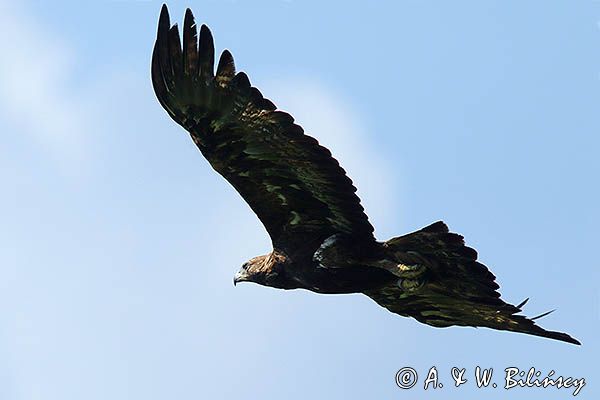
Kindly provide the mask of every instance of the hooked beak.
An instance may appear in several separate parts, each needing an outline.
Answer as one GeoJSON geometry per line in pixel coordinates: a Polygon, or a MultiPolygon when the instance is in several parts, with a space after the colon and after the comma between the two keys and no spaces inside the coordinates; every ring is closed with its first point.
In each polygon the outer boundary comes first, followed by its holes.
{"type": "Polygon", "coordinates": [[[246,276],[242,271],[238,271],[234,276],[233,281],[234,286],[236,286],[238,282],[241,282],[246,281],[246,276]]]}

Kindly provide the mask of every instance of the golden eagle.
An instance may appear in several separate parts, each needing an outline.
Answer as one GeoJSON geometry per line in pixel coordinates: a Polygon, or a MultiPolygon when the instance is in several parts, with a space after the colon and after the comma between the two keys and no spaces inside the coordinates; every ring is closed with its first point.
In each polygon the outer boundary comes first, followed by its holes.
{"type": "Polygon", "coordinates": [[[159,102],[173,119],[190,133],[192,139],[207,160],[243,197],[264,225],[272,240],[273,252],[247,261],[235,276],[234,283],[246,281],[283,289],[304,289],[325,294],[362,293],[392,312],[435,327],[462,326],[479,326],[524,333],[580,344],[568,334],[546,330],[536,325],[533,318],[517,315],[526,301],[516,306],[501,301],[495,277],[485,266],[477,261],[477,251],[464,245],[463,236],[450,232],[443,222],[437,222],[418,231],[382,242],[377,241],[352,182],[328,150],[304,132],[289,114],[280,111],[253,86],[244,72],[236,72],[231,52],[222,51],[215,73],[213,37],[208,27],[202,24],[199,36],[191,10],[186,10],[181,44],[177,23],[171,27],[167,7],[162,6],[151,66],[152,83],[159,102]]]}

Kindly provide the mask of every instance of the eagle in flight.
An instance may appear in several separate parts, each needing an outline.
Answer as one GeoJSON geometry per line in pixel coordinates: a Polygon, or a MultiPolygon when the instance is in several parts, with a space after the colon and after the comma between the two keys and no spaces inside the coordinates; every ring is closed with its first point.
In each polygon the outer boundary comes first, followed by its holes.
{"type": "Polygon", "coordinates": [[[171,26],[167,6],[162,6],[151,64],[152,83],[159,102],[173,119],[190,133],[192,139],[210,165],[235,188],[263,223],[272,241],[273,252],[249,259],[235,275],[234,282],[252,282],[280,289],[304,289],[323,294],[362,293],[392,312],[435,327],[462,326],[482,327],[530,334],[577,344],[581,343],[565,333],[546,330],[535,324],[535,319],[518,314],[527,300],[516,306],[501,301],[495,277],[485,266],[477,261],[477,252],[464,244],[463,237],[450,231],[444,222],[437,222],[417,231],[382,242],[377,241],[352,182],[328,149],[306,134],[288,113],[280,111],[253,86],[244,72],[236,72],[231,52],[223,50],[216,68],[213,39],[207,25],[201,25],[199,36],[191,10],[186,10],[181,43],[177,24],[171,26]]]}

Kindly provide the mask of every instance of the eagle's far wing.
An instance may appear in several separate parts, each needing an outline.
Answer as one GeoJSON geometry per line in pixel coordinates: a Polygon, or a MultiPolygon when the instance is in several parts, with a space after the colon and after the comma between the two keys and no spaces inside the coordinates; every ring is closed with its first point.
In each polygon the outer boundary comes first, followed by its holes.
{"type": "Polygon", "coordinates": [[[522,310],[497,298],[491,305],[486,301],[490,299],[477,299],[455,296],[445,291],[439,291],[431,289],[424,290],[418,295],[408,295],[395,284],[391,284],[386,287],[366,292],[373,300],[393,313],[408,317],[413,317],[418,321],[436,327],[462,326],[479,327],[486,327],[498,330],[503,330],[517,332],[554,339],[579,345],[579,341],[566,333],[546,330],[535,323],[535,319],[546,315],[546,313],[534,318],[529,318],[523,315],[516,315],[522,310]]]}
{"type": "Polygon", "coordinates": [[[550,338],[576,344],[581,343],[566,333],[546,330],[536,324],[535,320],[548,314],[547,312],[532,319],[518,314],[528,299],[516,306],[504,302],[500,297],[495,277],[486,266],[477,261],[477,251],[464,245],[463,236],[449,232],[447,226],[441,221],[420,230],[388,241],[384,245],[396,251],[406,252],[415,251],[432,262],[423,286],[412,292],[400,288],[401,282],[392,282],[386,286],[363,292],[381,306],[396,314],[414,318],[420,322],[436,327],[461,326],[482,327],[523,333],[550,338]]]}
{"type": "Polygon", "coordinates": [[[194,19],[190,10],[186,11],[183,30],[183,51],[177,25],[171,27],[167,7],[163,6],[159,21],[158,32],[152,58],[152,82],[158,100],[173,119],[190,133],[193,140],[215,170],[227,179],[256,213],[270,235],[275,248],[291,251],[299,246],[313,245],[334,233],[346,233],[364,240],[374,240],[373,229],[361,205],[352,182],[327,149],[319,145],[315,139],[306,135],[289,114],[276,110],[276,106],[251,85],[243,72],[235,73],[233,58],[226,49],[222,54],[214,74],[214,46],[210,30],[203,24],[198,40],[194,19]]]}

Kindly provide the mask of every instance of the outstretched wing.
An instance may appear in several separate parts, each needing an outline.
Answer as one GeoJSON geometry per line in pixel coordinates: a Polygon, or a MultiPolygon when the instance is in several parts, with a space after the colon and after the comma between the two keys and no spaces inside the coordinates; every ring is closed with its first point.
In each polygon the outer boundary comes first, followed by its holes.
{"type": "Polygon", "coordinates": [[[477,261],[477,251],[465,246],[463,237],[454,233],[449,233],[447,226],[441,221],[420,230],[388,241],[384,245],[394,251],[405,253],[415,252],[428,261],[429,268],[422,287],[412,291],[401,289],[397,282],[393,282],[383,287],[363,292],[376,302],[393,313],[414,318],[420,322],[437,327],[459,326],[486,327],[494,329],[518,332],[550,338],[576,344],[581,343],[565,333],[545,330],[536,324],[534,320],[549,314],[545,313],[532,319],[518,314],[527,300],[516,306],[507,303],[500,299],[499,287],[495,280],[495,276],[482,264],[477,261]]]}
{"type": "Polygon", "coordinates": [[[346,233],[364,240],[374,240],[373,229],[361,205],[352,182],[327,149],[319,145],[315,139],[306,135],[289,114],[276,110],[276,106],[251,85],[246,75],[242,72],[236,74],[232,55],[226,50],[222,53],[215,75],[214,70],[214,46],[210,30],[202,24],[198,41],[193,14],[187,9],[184,22],[182,50],[177,24],[171,27],[167,7],[163,6],[160,17],[157,36],[152,59],[152,80],[154,89],[160,103],[174,120],[189,132],[194,142],[216,171],[226,178],[241,195],[261,220],[271,237],[275,248],[292,251],[300,246],[314,246],[333,233],[346,233]]]}

